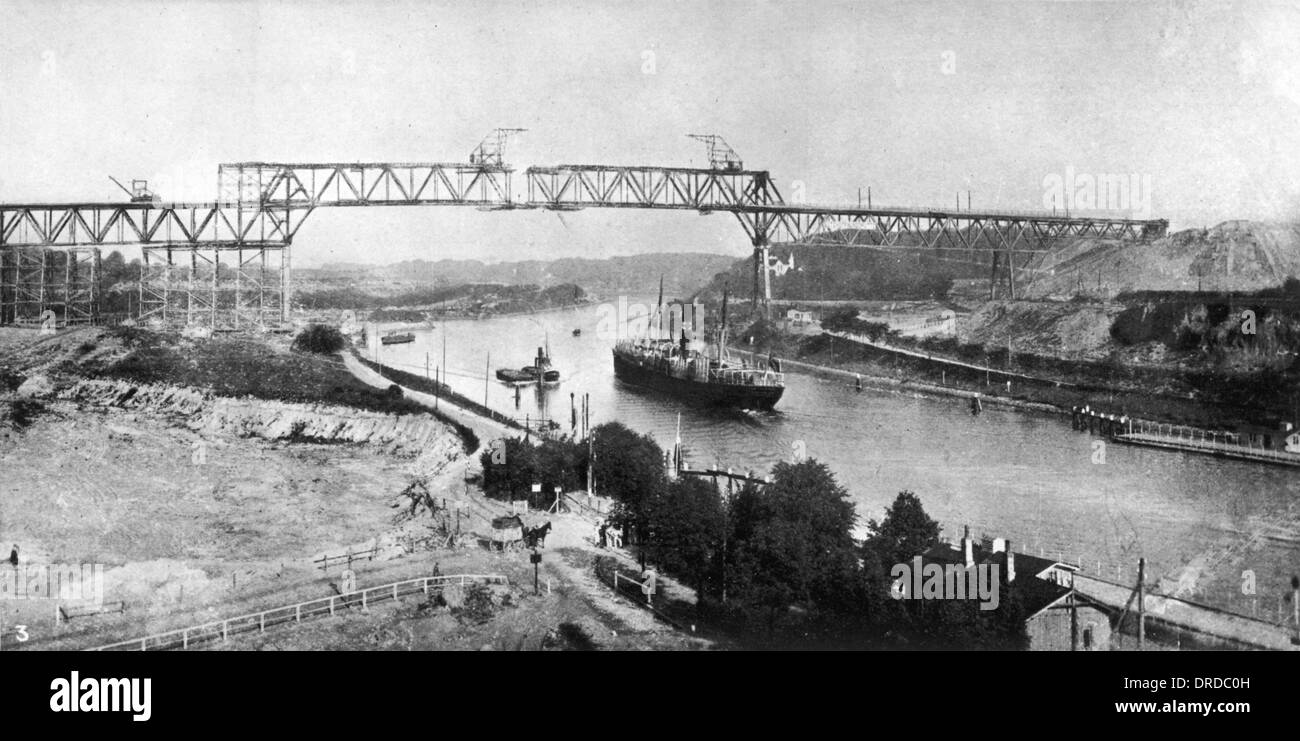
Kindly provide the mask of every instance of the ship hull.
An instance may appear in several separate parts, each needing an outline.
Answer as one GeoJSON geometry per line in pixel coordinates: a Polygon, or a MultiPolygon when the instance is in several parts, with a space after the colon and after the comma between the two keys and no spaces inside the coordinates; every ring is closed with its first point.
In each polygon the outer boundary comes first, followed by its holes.
{"type": "Polygon", "coordinates": [[[615,376],[621,380],[667,393],[702,404],[757,410],[772,410],[783,394],[785,388],[778,386],[750,386],[714,383],[702,383],[665,375],[619,355],[616,351],[613,355],[615,376]]]}

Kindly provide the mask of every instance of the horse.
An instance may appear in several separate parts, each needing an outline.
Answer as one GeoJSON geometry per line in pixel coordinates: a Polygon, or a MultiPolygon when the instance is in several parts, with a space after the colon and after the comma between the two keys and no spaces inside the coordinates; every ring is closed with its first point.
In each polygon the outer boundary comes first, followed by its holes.
{"type": "Polygon", "coordinates": [[[529,528],[525,529],[525,539],[528,547],[544,547],[545,540],[552,528],[552,523],[548,520],[544,525],[534,528],[529,528]]]}
{"type": "Polygon", "coordinates": [[[611,547],[616,548],[621,548],[623,543],[623,532],[622,528],[610,527],[607,531],[608,540],[611,547]]]}

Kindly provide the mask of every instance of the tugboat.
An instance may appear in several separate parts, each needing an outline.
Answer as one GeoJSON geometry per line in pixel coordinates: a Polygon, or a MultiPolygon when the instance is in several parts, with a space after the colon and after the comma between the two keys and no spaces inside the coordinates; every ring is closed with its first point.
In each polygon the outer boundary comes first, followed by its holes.
{"type": "Polygon", "coordinates": [[[750,366],[741,359],[731,359],[726,352],[727,293],[724,287],[722,321],[717,337],[715,352],[711,354],[692,348],[683,328],[678,342],[670,338],[646,338],[619,341],[612,350],[616,378],[702,403],[756,410],[771,410],[783,395],[785,384],[779,361],[769,356],[765,367],[750,366]]]}
{"type": "Polygon", "coordinates": [[[534,364],[517,369],[501,368],[496,371],[496,376],[499,381],[509,384],[516,385],[534,384],[540,382],[545,385],[557,385],[561,379],[560,371],[553,368],[549,354],[549,349],[538,347],[534,364]]]}

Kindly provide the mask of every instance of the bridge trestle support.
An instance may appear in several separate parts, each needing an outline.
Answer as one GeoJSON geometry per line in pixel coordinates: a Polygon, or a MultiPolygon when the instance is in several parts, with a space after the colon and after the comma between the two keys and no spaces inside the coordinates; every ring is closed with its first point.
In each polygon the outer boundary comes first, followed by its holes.
{"type": "Polygon", "coordinates": [[[287,245],[267,244],[234,244],[219,246],[187,244],[150,245],[143,248],[138,321],[151,326],[175,328],[200,327],[216,331],[269,330],[280,326],[288,320],[289,249],[287,245]]]}
{"type": "Polygon", "coordinates": [[[101,265],[101,255],[98,247],[49,248],[36,246],[13,246],[0,249],[0,325],[52,326],[57,328],[95,323],[98,319],[101,265]],[[47,323],[52,315],[52,324],[47,323]]]}

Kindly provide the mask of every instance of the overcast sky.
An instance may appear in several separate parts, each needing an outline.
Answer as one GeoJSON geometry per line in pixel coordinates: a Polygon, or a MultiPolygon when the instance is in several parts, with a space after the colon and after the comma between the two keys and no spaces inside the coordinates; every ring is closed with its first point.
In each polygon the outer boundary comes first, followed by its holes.
{"type": "MultiPolygon", "coordinates": [[[[1295,3],[1048,3],[612,2],[311,3],[303,2],[0,2],[0,201],[117,199],[107,176],[149,178],[167,200],[213,200],[218,162],[245,160],[464,160],[485,134],[498,125],[529,129],[506,149],[511,164],[707,164],[704,148],[686,133],[722,134],[750,167],[769,170],[787,198],[800,186],[808,201],[851,203],[869,185],[876,204],[953,206],[957,193],[970,190],[975,208],[1040,209],[1053,177],[1122,175],[1150,185],[1149,213],[1182,229],[1237,218],[1300,219],[1300,7],[1295,3]]],[[[469,208],[317,210],[295,240],[295,264],[477,257],[488,261],[678,250],[747,254],[749,245],[733,216],[667,212],[481,213],[469,208]]]]}

